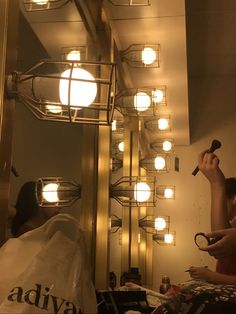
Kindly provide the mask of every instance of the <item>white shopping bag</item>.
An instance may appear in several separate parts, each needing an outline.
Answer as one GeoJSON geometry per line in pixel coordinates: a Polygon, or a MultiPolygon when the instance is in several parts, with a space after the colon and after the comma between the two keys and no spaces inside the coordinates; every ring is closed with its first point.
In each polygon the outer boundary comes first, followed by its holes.
{"type": "Polygon", "coordinates": [[[83,233],[76,219],[69,215],[65,214],[60,214],[52,218],[41,227],[27,233],[16,239],[11,239],[4,244],[0,251],[0,314],[10,313],[15,314],[26,313],[31,314],[35,313],[56,314],[97,314],[97,308],[95,290],[91,280],[88,260],[83,233]]]}

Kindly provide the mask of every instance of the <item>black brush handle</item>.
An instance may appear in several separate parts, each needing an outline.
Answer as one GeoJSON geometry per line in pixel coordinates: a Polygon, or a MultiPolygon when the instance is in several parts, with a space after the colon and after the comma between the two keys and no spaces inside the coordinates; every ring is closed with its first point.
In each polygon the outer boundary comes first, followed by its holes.
{"type": "MultiPolygon", "coordinates": [[[[207,153],[212,153],[217,149],[221,147],[221,142],[217,140],[213,140],[211,146],[207,151],[207,153]]],[[[192,174],[194,176],[198,173],[199,169],[198,165],[193,171],[192,174]]]]}

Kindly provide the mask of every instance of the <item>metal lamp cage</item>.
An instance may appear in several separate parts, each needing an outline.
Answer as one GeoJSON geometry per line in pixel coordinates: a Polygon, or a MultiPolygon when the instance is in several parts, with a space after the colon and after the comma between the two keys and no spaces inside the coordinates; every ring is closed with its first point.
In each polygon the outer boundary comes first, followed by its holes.
{"type": "Polygon", "coordinates": [[[177,232],[173,231],[168,233],[173,236],[173,241],[171,243],[167,243],[165,242],[165,238],[166,234],[157,233],[152,236],[153,237],[153,241],[154,241],[158,244],[164,246],[175,246],[176,244],[176,233],[177,232]]]}
{"type": "Polygon", "coordinates": [[[144,123],[144,127],[148,130],[154,132],[163,133],[163,134],[171,131],[171,119],[170,115],[157,115],[154,119],[146,120],[144,123]],[[158,123],[159,119],[166,119],[168,122],[168,127],[164,129],[160,129],[158,123]]]}
{"type": "Polygon", "coordinates": [[[117,171],[123,167],[123,160],[115,156],[114,155],[111,159],[111,171],[113,172],[117,171]]]}
{"type": "Polygon", "coordinates": [[[157,87],[152,87],[132,88],[123,90],[118,93],[115,98],[115,108],[119,111],[124,115],[133,116],[141,116],[146,117],[151,116],[155,116],[158,114],[158,110],[160,106],[167,106],[166,97],[166,86],[155,86],[157,87]],[[162,98],[158,100],[157,93],[162,93],[162,98]]]}
{"type": "Polygon", "coordinates": [[[139,165],[148,172],[151,173],[167,173],[170,171],[171,167],[171,158],[169,154],[161,153],[159,153],[154,156],[144,158],[140,160],[139,165]],[[160,158],[161,162],[163,160],[164,162],[163,167],[159,169],[155,168],[156,158],[160,158]]]}
{"type": "Polygon", "coordinates": [[[44,207],[60,207],[58,208],[70,206],[81,197],[81,185],[76,182],[72,180],[66,180],[61,177],[44,177],[38,179],[36,183],[36,198],[39,206],[44,207]]]}
{"type": "Polygon", "coordinates": [[[124,176],[110,186],[110,197],[114,198],[117,201],[123,206],[140,207],[151,207],[155,206],[156,202],[156,177],[137,176],[127,177],[129,176],[124,176]],[[148,184],[148,190],[146,189],[148,184]],[[142,199],[143,194],[144,198],[142,199]]]}
{"type": "Polygon", "coordinates": [[[175,186],[171,185],[158,185],[156,189],[156,194],[158,199],[170,199],[174,200],[175,198],[175,186]],[[170,190],[174,193],[169,194],[165,191],[168,190],[170,190]]]}
{"type": "Polygon", "coordinates": [[[116,233],[122,226],[122,219],[117,216],[113,214],[113,215],[110,216],[109,221],[110,226],[109,230],[110,228],[110,233],[116,233]]]}
{"type": "Polygon", "coordinates": [[[108,0],[112,5],[117,6],[147,6],[151,5],[151,0],[108,0]]]}
{"type": "Polygon", "coordinates": [[[170,217],[168,216],[156,216],[158,217],[150,216],[146,216],[139,220],[139,227],[143,229],[146,233],[155,234],[158,232],[159,233],[164,234],[162,233],[167,233],[169,232],[170,222],[170,217]],[[157,228],[155,228],[155,223],[156,223],[155,219],[158,218],[160,218],[165,220],[166,224],[165,228],[164,228],[161,230],[157,230],[157,228]]]}
{"type": "Polygon", "coordinates": [[[114,109],[114,97],[110,96],[115,93],[115,63],[93,62],[85,62],[66,60],[60,61],[46,60],[42,60],[28,70],[22,73],[14,72],[8,79],[8,96],[15,97],[27,107],[38,119],[50,121],[59,121],[85,124],[110,125],[112,121],[114,109]],[[63,92],[66,96],[61,100],[61,89],[62,82],[66,87],[63,92]],[[86,73],[86,78],[77,77],[75,74],[80,72],[86,73]],[[89,91],[92,87],[92,93],[89,91]],[[84,103],[90,101],[90,104],[84,103]],[[74,96],[74,103],[72,100],[74,96]]]}
{"type": "Polygon", "coordinates": [[[133,67],[152,68],[159,68],[160,66],[160,44],[132,44],[126,49],[120,52],[122,61],[126,62],[129,66],[133,67]],[[148,53],[149,53],[153,54],[149,57],[150,58],[145,60],[145,58],[148,58],[148,53]]]}
{"type": "Polygon", "coordinates": [[[166,151],[171,152],[173,152],[174,148],[174,140],[172,139],[166,139],[168,138],[161,140],[160,141],[156,141],[150,144],[150,148],[154,150],[154,151],[158,153],[162,153],[166,151]],[[170,142],[171,146],[172,147],[168,150],[164,150],[163,145],[164,141],[165,143],[166,141],[170,142]]]}
{"type": "Polygon", "coordinates": [[[67,3],[73,1],[71,0],[24,0],[23,5],[24,3],[25,10],[30,12],[31,11],[41,11],[45,10],[58,9],[62,7],[67,4],[67,3]]]}

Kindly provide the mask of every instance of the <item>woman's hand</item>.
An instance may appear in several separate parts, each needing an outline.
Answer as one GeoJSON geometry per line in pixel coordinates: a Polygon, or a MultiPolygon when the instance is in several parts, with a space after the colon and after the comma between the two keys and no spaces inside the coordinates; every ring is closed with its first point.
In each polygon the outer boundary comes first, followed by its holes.
{"type": "Polygon", "coordinates": [[[198,280],[203,280],[209,282],[211,282],[214,274],[215,273],[206,267],[197,267],[191,266],[188,271],[191,277],[192,278],[198,280]]]}
{"type": "Polygon", "coordinates": [[[216,243],[206,246],[208,247],[200,248],[200,250],[205,251],[206,251],[212,256],[213,256],[218,259],[234,255],[236,254],[236,228],[227,228],[229,229],[224,229],[215,231],[207,234],[206,236],[210,238],[221,238],[216,243]]]}

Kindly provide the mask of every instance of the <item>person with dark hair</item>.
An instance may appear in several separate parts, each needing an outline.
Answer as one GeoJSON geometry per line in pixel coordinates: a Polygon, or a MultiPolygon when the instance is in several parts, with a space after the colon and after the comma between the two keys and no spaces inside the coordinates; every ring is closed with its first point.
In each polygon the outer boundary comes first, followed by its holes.
{"type": "Polygon", "coordinates": [[[36,190],[36,182],[32,181],[27,181],[29,182],[24,183],[19,192],[16,203],[15,207],[16,213],[12,220],[11,231],[13,236],[17,237],[28,231],[30,231],[44,224],[47,220],[59,212],[52,208],[39,207],[37,201],[35,192],[36,190]]]}
{"type": "MultiPolygon", "coordinates": [[[[211,224],[212,232],[206,236],[214,237],[214,234],[221,237],[217,230],[223,229],[226,230],[234,230],[236,233],[236,178],[233,177],[224,179],[225,177],[219,166],[219,159],[215,154],[204,151],[199,156],[199,162],[198,167],[208,180],[211,188],[211,224]]],[[[204,280],[211,283],[218,284],[236,284],[236,256],[229,256],[232,254],[228,254],[228,256],[218,256],[216,267],[216,271],[212,271],[206,267],[190,267],[189,271],[191,278],[204,280]]],[[[204,248],[200,248],[201,250],[209,252],[209,248],[212,246],[217,246],[217,243],[204,248]]],[[[236,237],[234,246],[236,247],[236,237]]],[[[217,241],[222,241],[223,239],[217,241]]]]}

